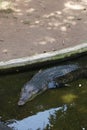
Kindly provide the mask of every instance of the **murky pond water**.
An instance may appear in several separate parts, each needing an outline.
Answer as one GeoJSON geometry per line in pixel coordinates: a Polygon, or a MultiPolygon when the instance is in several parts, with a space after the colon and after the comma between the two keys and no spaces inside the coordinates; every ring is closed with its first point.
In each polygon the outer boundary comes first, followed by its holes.
{"type": "MultiPolygon", "coordinates": [[[[2,121],[5,121],[8,125],[9,126],[13,128],[13,130],[87,130],[87,79],[80,79],[71,83],[70,87],[60,88],[62,89],[49,90],[41,94],[31,101],[26,103],[23,107],[19,107],[17,104],[19,98],[21,86],[22,88],[24,83],[30,80],[33,75],[39,70],[35,69],[30,70],[30,68],[28,72],[24,72],[6,75],[0,75],[0,116],[2,121]]],[[[66,64],[77,63],[77,62],[82,66],[87,66],[87,55],[74,60],[72,60],[61,64],[66,64]]]]}

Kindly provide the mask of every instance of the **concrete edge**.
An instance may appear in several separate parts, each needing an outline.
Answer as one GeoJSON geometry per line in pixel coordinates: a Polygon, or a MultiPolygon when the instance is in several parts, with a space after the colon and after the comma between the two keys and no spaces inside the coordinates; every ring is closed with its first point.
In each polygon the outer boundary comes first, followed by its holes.
{"type": "Polygon", "coordinates": [[[1,61],[0,64],[0,70],[5,70],[12,69],[20,67],[24,67],[25,66],[39,63],[43,63],[44,62],[58,60],[63,59],[68,57],[68,58],[73,56],[76,55],[83,54],[81,53],[87,52],[87,43],[81,43],[83,44],[75,45],[77,46],[67,48],[52,52],[45,53],[32,56],[28,57],[24,57],[16,59],[14,59],[6,61],[1,61]]]}

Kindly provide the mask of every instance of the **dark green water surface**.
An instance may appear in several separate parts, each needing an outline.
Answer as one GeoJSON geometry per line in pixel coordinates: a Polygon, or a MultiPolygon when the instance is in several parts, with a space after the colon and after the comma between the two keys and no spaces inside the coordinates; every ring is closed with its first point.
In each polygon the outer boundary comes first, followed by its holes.
{"type": "MultiPolygon", "coordinates": [[[[19,107],[17,104],[20,95],[20,91],[23,86],[27,81],[31,79],[31,77],[39,70],[36,68],[34,69],[30,69],[26,72],[20,72],[12,74],[0,75],[0,117],[2,121],[6,122],[7,125],[13,128],[13,130],[87,130],[87,78],[81,79],[78,80],[71,83],[70,87],[68,87],[52,90],[48,90],[35,98],[35,99],[31,101],[26,103],[23,107],[19,107]]],[[[68,61],[61,64],[66,64],[77,63],[84,67],[85,65],[87,68],[87,55],[84,56],[79,58],[75,60],[68,61]]]]}

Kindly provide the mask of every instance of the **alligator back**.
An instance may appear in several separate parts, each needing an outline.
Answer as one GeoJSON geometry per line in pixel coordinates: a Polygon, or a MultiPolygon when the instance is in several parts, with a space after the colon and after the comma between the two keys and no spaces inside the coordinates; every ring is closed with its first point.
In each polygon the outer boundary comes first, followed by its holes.
{"type": "Polygon", "coordinates": [[[34,76],[33,77],[28,83],[33,84],[36,86],[41,88],[43,83],[44,85],[45,83],[45,85],[49,82],[59,77],[66,75],[66,74],[76,70],[80,67],[76,64],[72,64],[70,65],[66,65],[58,66],[50,68],[47,69],[39,72],[34,76]]]}

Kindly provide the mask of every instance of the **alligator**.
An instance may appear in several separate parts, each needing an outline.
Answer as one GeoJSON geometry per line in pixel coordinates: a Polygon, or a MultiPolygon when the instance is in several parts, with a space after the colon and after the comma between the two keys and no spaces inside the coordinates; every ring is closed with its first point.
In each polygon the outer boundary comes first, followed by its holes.
{"type": "Polygon", "coordinates": [[[32,77],[32,79],[25,84],[24,85],[24,86],[21,91],[20,96],[20,100],[19,98],[18,105],[20,106],[24,105],[27,101],[30,101],[38,95],[43,92],[47,90],[47,89],[60,88],[65,86],[69,86],[69,84],[68,83],[81,76],[82,76],[82,78],[84,73],[86,77],[87,75],[87,68],[86,70],[81,68],[78,64],[71,64],[67,65],[63,65],[49,68],[42,71],[40,71],[32,77]]]}
{"type": "Polygon", "coordinates": [[[12,130],[12,128],[11,128],[6,125],[4,125],[6,124],[0,121],[0,130],[12,130]]]}

